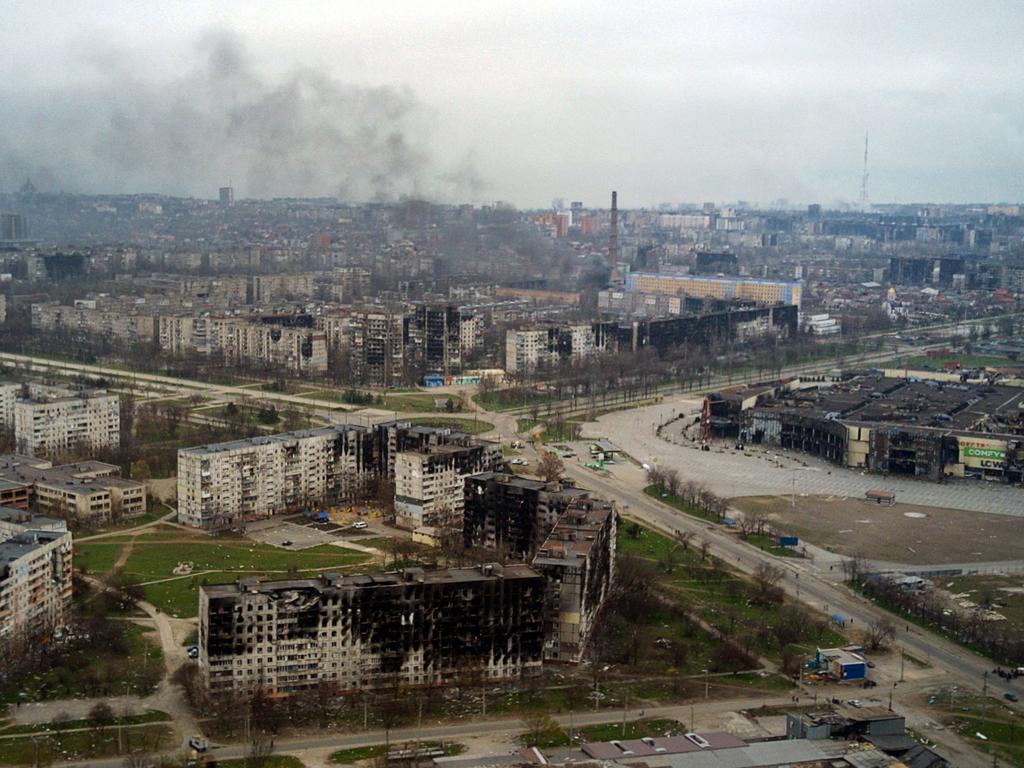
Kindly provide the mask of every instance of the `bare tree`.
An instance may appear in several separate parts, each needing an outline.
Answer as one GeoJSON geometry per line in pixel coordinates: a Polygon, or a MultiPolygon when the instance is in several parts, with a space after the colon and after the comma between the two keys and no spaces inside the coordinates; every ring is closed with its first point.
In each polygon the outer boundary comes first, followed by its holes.
{"type": "Polygon", "coordinates": [[[777,585],[785,573],[781,569],[769,563],[761,562],[753,575],[754,583],[757,589],[757,596],[759,601],[765,604],[777,603],[782,601],[783,597],[782,591],[777,585]]]}
{"type": "Polygon", "coordinates": [[[868,649],[872,651],[877,651],[885,648],[896,637],[896,628],[890,617],[884,616],[875,619],[870,623],[867,634],[865,643],[868,649]]]}

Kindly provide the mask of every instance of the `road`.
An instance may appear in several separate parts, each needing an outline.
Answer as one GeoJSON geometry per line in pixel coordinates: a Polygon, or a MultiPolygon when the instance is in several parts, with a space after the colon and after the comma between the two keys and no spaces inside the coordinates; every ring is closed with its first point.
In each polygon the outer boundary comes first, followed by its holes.
{"type": "Polygon", "coordinates": [[[695,417],[700,412],[701,401],[680,396],[646,407],[604,414],[595,424],[587,424],[585,434],[608,437],[637,461],[661,464],[677,468],[685,479],[701,480],[715,493],[728,498],[753,495],[786,496],[793,492],[800,494],[862,498],[867,490],[878,488],[894,490],[901,503],[983,512],[1013,516],[1024,516],[1024,489],[979,481],[964,480],[939,483],[854,471],[808,456],[800,456],[798,460],[780,460],[786,468],[778,467],[779,453],[774,451],[771,458],[759,448],[753,449],[755,459],[733,451],[731,444],[720,450],[721,442],[714,444],[715,450],[703,452],[678,435],[682,422],[675,422],[662,431],[671,441],[656,435],[656,428],[680,413],[695,417]]]}
{"type": "MultiPolygon", "coordinates": [[[[582,486],[620,502],[628,515],[669,534],[677,530],[690,531],[709,542],[712,553],[740,571],[751,574],[764,562],[783,568],[786,575],[780,584],[788,594],[828,614],[841,614],[851,620],[854,628],[867,626],[875,619],[887,614],[853,593],[842,583],[842,572],[835,562],[774,557],[739,540],[722,526],[713,525],[682,513],[644,494],[646,483],[645,473],[633,464],[619,464],[613,473],[603,476],[572,462],[566,464],[567,473],[582,486]]],[[[930,632],[912,626],[898,632],[897,643],[910,653],[942,668],[957,682],[980,690],[984,674],[992,670],[994,663],[930,632]]],[[[666,463],[680,471],[684,480],[691,479],[710,483],[728,482],[728,478],[711,477],[700,463],[674,460],[666,463]]],[[[997,697],[1015,688],[998,678],[990,677],[988,689],[997,697]]],[[[642,431],[634,429],[627,433],[609,432],[608,437],[625,446],[642,431]]],[[[646,426],[650,437],[655,440],[653,422],[648,419],[646,426]]],[[[686,457],[700,457],[703,452],[686,449],[686,457]]],[[[891,615],[898,627],[906,627],[905,622],[891,615]]]]}

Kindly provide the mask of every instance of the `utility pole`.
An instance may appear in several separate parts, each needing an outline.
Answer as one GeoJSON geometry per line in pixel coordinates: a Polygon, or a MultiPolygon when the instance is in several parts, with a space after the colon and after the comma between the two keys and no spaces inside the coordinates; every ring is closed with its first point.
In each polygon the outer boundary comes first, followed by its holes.
{"type": "Polygon", "coordinates": [[[904,649],[901,645],[900,650],[900,675],[899,682],[904,682],[904,666],[905,662],[904,649]]]}
{"type": "Polygon", "coordinates": [[[704,669],[705,675],[705,699],[709,699],[709,669],[704,669]]]}
{"type": "Polygon", "coordinates": [[[627,687],[625,691],[624,700],[622,722],[622,738],[625,738],[626,732],[626,724],[628,707],[629,699],[629,690],[627,687]]]}

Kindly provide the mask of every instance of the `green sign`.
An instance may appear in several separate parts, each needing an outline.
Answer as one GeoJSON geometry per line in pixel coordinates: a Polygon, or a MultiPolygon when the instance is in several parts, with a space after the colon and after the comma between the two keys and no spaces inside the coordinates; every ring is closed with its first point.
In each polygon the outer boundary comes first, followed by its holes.
{"type": "Polygon", "coordinates": [[[963,448],[963,455],[967,457],[971,457],[996,460],[1001,461],[1005,461],[1005,451],[992,448],[985,448],[979,447],[967,446],[963,448]]]}

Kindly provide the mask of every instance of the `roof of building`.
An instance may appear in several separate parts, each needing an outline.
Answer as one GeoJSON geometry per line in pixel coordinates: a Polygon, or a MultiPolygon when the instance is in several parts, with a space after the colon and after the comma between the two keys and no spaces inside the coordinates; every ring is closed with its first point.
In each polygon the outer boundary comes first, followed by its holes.
{"type": "Polygon", "coordinates": [[[614,503],[600,499],[577,497],[571,500],[565,512],[561,515],[547,538],[538,550],[537,555],[533,561],[535,565],[562,565],[575,560],[586,559],[597,544],[598,535],[612,516],[616,514],[614,503]]]}
{"type": "Polygon", "coordinates": [[[446,583],[468,583],[488,581],[543,578],[530,567],[522,564],[502,565],[494,563],[475,567],[440,569],[408,568],[402,571],[367,574],[350,574],[326,573],[315,579],[300,579],[261,581],[254,577],[239,580],[233,584],[201,586],[202,590],[210,597],[224,597],[247,592],[269,594],[298,589],[312,589],[322,592],[343,589],[382,587],[392,587],[407,583],[441,584],[446,583]]]}

